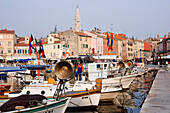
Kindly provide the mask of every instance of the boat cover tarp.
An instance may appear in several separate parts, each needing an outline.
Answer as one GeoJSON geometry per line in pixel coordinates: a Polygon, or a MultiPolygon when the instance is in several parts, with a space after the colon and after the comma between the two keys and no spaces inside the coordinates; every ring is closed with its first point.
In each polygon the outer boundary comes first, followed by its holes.
{"type": "Polygon", "coordinates": [[[15,107],[18,106],[24,106],[26,108],[30,107],[34,107],[38,105],[38,103],[42,103],[43,98],[44,99],[48,99],[44,96],[40,95],[22,95],[11,99],[5,103],[1,106],[0,107],[0,111],[3,112],[11,111],[16,110],[15,107]]]}
{"type": "Polygon", "coordinates": [[[32,59],[17,59],[19,60],[15,60],[15,62],[26,62],[32,59]]]}
{"type": "Polygon", "coordinates": [[[26,69],[20,69],[20,67],[0,67],[0,72],[11,72],[22,71],[26,71],[26,69]]]}
{"type": "Polygon", "coordinates": [[[50,67],[50,65],[21,65],[21,68],[25,68],[29,70],[36,70],[45,69],[50,67]]]}

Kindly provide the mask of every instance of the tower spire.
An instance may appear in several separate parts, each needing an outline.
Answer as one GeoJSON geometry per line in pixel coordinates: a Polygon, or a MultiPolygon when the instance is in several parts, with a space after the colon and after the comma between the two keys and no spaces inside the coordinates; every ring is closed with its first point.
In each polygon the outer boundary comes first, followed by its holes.
{"type": "Polygon", "coordinates": [[[75,31],[80,32],[81,28],[80,19],[79,9],[77,4],[77,6],[75,18],[75,31]]]}
{"type": "Polygon", "coordinates": [[[54,32],[55,34],[57,31],[57,25],[55,25],[54,32]]]}

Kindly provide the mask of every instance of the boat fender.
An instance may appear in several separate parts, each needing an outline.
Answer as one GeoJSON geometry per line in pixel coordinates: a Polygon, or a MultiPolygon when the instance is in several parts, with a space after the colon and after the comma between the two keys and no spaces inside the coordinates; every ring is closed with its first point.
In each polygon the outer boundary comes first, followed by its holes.
{"type": "Polygon", "coordinates": [[[29,89],[26,93],[28,96],[30,93],[29,89]]]}
{"type": "Polygon", "coordinates": [[[43,105],[46,105],[47,104],[47,100],[45,99],[43,99],[42,102],[43,105]]]}
{"type": "Polygon", "coordinates": [[[44,95],[45,93],[44,89],[42,92],[41,90],[41,94],[44,95]]]}

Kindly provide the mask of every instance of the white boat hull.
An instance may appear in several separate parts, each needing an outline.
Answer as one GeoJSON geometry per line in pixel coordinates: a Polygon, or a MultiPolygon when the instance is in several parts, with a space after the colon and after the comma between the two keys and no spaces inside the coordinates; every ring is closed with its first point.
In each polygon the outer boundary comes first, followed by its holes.
{"type": "Polygon", "coordinates": [[[71,98],[67,98],[59,101],[49,102],[45,105],[41,105],[36,107],[29,108],[18,110],[7,112],[3,112],[6,113],[19,113],[17,112],[24,113],[47,113],[45,112],[50,113],[64,113],[66,109],[71,98]]]}
{"type": "Polygon", "coordinates": [[[94,94],[78,97],[72,98],[68,105],[68,107],[83,107],[92,106],[96,106],[97,107],[99,103],[100,98],[100,94],[98,93],[99,94],[94,94]]]}
{"type": "Polygon", "coordinates": [[[133,74],[135,75],[130,75],[119,77],[111,78],[103,79],[102,82],[104,84],[113,83],[118,84],[122,84],[122,88],[123,88],[127,89],[131,83],[137,75],[138,74],[133,74]]]}

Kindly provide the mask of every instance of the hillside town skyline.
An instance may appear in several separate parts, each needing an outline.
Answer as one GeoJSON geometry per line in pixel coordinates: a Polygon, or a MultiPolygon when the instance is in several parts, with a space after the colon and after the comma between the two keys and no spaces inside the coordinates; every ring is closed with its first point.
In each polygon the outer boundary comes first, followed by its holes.
{"type": "Polygon", "coordinates": [[[162,37],[169,32],[168,13],[168,1],[152,1],[154,0],[148,1],[137,2],[131,1],[111,1],[107,0],[106,2],[98,1],[96,5],[92,5],[96,1],[90,1],[89,5],[87,1],[82,2],[76,1],[66,1],[71,4],[67,4],[63,1],[53,1],[54,4],[50,4],[49,2],[41,1],[42,6],[38,5],[40,1],[39,0],[35,1],[26,2],[20,1],[10,2],[16,5],[8,5],[7,1],[2,1],[2,6],[0,9],[4,12],[1,12],[2,15],[0,24],[0,28],[3,29],[7,28],[11,30],[15,29],[16,34],[19,36],[28,36],[32,34],[37,38],[46,37],[49,33],[54,27],[56,25],[59,32],[65,31],[71,27],[74,28],[74,19],[76,11],[77,3],[80,9],[81,21],[81,29],[90,31],[95,27],[100,28],[102,32],[110,31],[116,33],[124,33],[129,37],[133,37],[139,39],[145,39],[148,37],[157,37],[158,34],[161,38],[162,37]],[[55,7],[54,6],[55,3],[60,4],[55,7]],[[45,7],[42,7],[44,3],[46,3],[45,7]],[[12,15],[16,18],[11,18],[12,15]],[[19,6],[21,9],[23,10],[19,10],[19,6]]]}
{"type": "Polygon", "coordinates": [[[66,57],[65,55],[68,51],[70,56],[75,56],[91,54],[92,55],[116,55],[124,60],[124,61],[129,60],[134,60],[138,59],[143,61],[146,60],[155,60],[159,58],[157,57],[169,55],[170,46],[169,42],[170,38],[170,32],[166,34],[162,37],[162,36],[157,35],[157,37],[148,37],[145,39],[139,39],[136,37],[129,37],[124,33],[116,33],[109,31],[102,32],[100,28],[95,27],[90,30],[85,30],[81,29],[81,18],[78,5],[77,4],[74,22],[75,23],[74,28],[72,27],[63,31],[59,32],[55,24],[54,30],[49,32],[49,33],[46,37],[36,38],[33,34],[29,34],[32,36],[18,36],[15,32],[15,30],[3,29],[0,30],[0,47],[1,45],[0,52],[1,56],[5,56],[12,60],[13,59],[25,58],[30,56],[30,58],[36,58],[36,52],[43,48],[43,54],[46,56],[44,57],[49,59],[54,58],[66,57]],[[69,51],[66,49],[62,51],[60,50],[64,47],[68,47],[69,51]],[[31,37],[31,42],[29,41],[31,37]],[[41,42],[41,47],[39,46],[41,42]]]}

